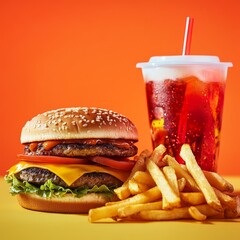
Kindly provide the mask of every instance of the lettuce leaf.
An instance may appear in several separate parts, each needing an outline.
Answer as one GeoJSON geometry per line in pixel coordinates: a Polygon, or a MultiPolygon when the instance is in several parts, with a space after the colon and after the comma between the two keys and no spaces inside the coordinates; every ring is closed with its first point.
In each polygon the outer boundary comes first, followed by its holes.
{"type": "Polygon", "coordinates": [[[81,187],[73,189],[67,188],[65,188],[61,186],[56,185],[50,180],[49,180],[42,185],[38,186],[31,184],[26,181],[21,181],[17,179],[14,175],[7,175],[6,174],[5,179],[7,183],[11,184],[10,188],[10,192],[13,196],[14,195],[22,193],[34,193],[42,197],[47,198],[58,197],[62,197],[66,194],[71,194],[76,197],[81,197],[89,193],[99,193],[104,194],[109,197],[110,197],[114,194],[113,190],[109,189],[106,185],[101,185],[100,187],[96,186],[92,188],[81,187]]]}

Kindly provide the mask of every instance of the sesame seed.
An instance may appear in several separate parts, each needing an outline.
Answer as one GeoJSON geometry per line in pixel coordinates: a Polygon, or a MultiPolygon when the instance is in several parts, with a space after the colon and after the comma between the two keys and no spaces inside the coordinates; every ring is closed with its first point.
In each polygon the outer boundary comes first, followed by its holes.
{"type": "Polygon", "coordinates": [[[66,108],[65,111],[67,113],[72,111],[71,108],[66,108]]]}

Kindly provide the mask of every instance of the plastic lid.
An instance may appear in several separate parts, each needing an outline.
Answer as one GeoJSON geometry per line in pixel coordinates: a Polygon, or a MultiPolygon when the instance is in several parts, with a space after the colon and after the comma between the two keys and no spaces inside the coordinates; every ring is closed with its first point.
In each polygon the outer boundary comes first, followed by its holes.
{"type": "Polygon", "coordinates": [[[217,56],[197,55],[178,55],[176,56],[155,56],[150,58],[149,62],[145,62],[139,63],[135,66],[138,68],[149,68],[162,66],[183,65],[201,65],[205,64],[218,65],[224,65],[227,67],[231,67],[233,63],[229,62],[220,62],[219,58],[217,56]]]}

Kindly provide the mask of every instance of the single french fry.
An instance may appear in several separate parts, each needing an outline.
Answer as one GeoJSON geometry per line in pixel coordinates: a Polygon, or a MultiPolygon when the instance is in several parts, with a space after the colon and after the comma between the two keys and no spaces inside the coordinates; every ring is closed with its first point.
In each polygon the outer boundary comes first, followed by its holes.
{"type": "Polygon", "coordinates": [[[212,172],[203,170],[203,172],[208,181],[211,185],[212,186],[219,190],[223,192],[233,192],[234,190],[234,188],[232,184],[230,183],[225,179],[217,173],[216,172],[212,172]]]}
{"type": "Polygon", "coordinates": [[[183,202],[184,202],[190,205],[198,205],[206,203],[206,201],[204,195],[203,196],[202,192],[181,192],[180,195],[181,198],[183,202]]]}
{"type": "Polygon", "coordinates": [[[184,178],[180,178],[177,180],[178,184],[178,188],[180,192],[183,191],[186,185],[186,179],[184,178]]]}
{"type": "Polygon", "coordinates": [[[187,144],[183,144],[180,153],[180,155],[185,162],[188,170],[189,171],[201,190],[205,198],[207,203],[212,207],[217,210],[219,211],[223,210],[220,202],[213,189],[207,180],[201,169],[197,163],[196,159],[191,150],[190,146],[187,144]]]}
{"type": "Polygon", "coordinates": [[[150,157],[151,160],[159,166],[162,166],[161,159],[162,161],[163,156],[166,151],[166,147],[162,144],[161,144],[155,148],[152,153],[150,157]]]}
{"type": "Polygon", "coordinates": [[[223,217],[223,213],[224,213],[223,209],[220,211],[217,210],[211,207],[210,205],[206,204],[203,204],[194,206],[195,207],[203,214],[207,216],[208,217],[221,218],[223,217]]]}
{"type": "Polygon", "coordinates": [[[149,185],[147,186],[152,187],[156,186],[156,184],[149,173],[146,171],[138,171],[133,175],[133,179],[139,183],[149,185]]]}
{"type": "Polygon", "coordinates": [[[173,190],[175,192],[178,197],[179,195],[179,191],[177,177],[175,173],[175,170],[170,166],[166,166],[164,167],[163,168],[163,172],[169,184],[173,190]]]}
{"type": "Polygon", "coordinates": [[[188,207],[184,207],[180,208],[174,208],[170,210],[149,210],[141,211],[135,215],[136,218],[140,220],[155,221],[171,220],[182,219],[187,219],[191,218],[191,217],[188,211],[188,207]]]}
{"type": "Polygon", "coordinates": [[[202,221],[206,220],[207,216],[201,213],[198,208],[197,208],[193,206],[190,206],[188,210],[190,215],[191,215],[193,219],[200,221],[202,221]]]}
{"type": "Polygon", "coordinates": [[[145,159],[148,157],[150,157],[151,153],[150,151],[146,149],[147,150],[142,151],[137,160],[128,178],[123,184],[121,187],[115,189],[114,191],[120,200],[121,200],[125,199],[131,195],[131,193],[128,187],[128,183],[130,179],[134,176],[135,172],[140,171],[145,171],[146,167],[145,163],[145,159]]]}
{"type": "Polygon", "coordinates": [[[240,217],[240,196],[238,195],[233,197],[235,201],[235,207],[226,207],[224,210],[224,217],[227,218],[235,218],[240,217]]]}
{"type": "Polygon", "coordinates": [[[161,193],[157,186],[155,187],[150,189],[143,193],[138,194],[121,201],[115,202],[114,203],[114,204],[101,207],[92,209],[89,212],[89,216],[88,214],[89,220],[90,222],[94,222],[100,220],[100,219],[116,217],[118,214],[118,209],[125,206],[133,204],[137,204],[142,203],[157,201],[157,200],[161,199],[162,194],[161,193]]]}
{"type": "Polygon", "coordinates": [[[123,185],[122,186],[115,189],[114,190],[115,194],[117,195],[120,200],[122,200],[128,198],[131,194],[131,193],[128,187],[128,183],[123,185]]]}
{"type": "Polygon", "coordinates": [[[129,179],[128,185],[129,191],[130,191],[132,195],[134,195],[144,192],[149,189],[149,186],[145,184],[139,183],[133,179],[131,179],[130,181],[129,179]]]}
{"type": "Polygon", "coordinates": [[[173,190],[169,184],[160,168],[151,160],[149,159],[146,160],[146,165],[147,169],[158,187],[165,199],[167,203],[167,205],[166,206],[162,205],[166,208],[180,207],[181,203],[181,201],[179,197],[173,190]]]}
{"type": "Polygon", "coordinates": [[[167,162],[168,165],[174,168],[174,169],[176,173],[179,178],[182,177],[186,179],[186,186],[190,188],[193,191],[199,191],[199,188],[192,176],[186,171],[182,168],[180,164],[172,157],[168,155],[166,155],[163,159],[163,161],[167,162]]]}
{"type": "Polygon", "coordinates": [[[236,201],[236,217],[240,217],[240,196],[238,195],[234,197],[236,201]]]}
{"type": "Polygon", "coordinates": [[[136,171],[144,171],[146,170],[146,166],[145,161],[147,157],[148,159],[151,155],[151,152],[150,151],[146,149],[147,150],[143,150],[140,154],[128,178],[125,182],[124,184],[130,180],[130,178],[131,180],[136,171]]]}
{"type": "Polygon", "coordinates": [[[236,204],[236,202],[234,198],[226,194],[215,188],[213,188],[215,192],[215,193],[220,201],[223,207],[232,208],[232,209],[235,208],[236,204]]]}
{"type": "Polygon", "coordinates": [[[144,210],[158,210],[162,209],[162,201],[157,201],[159,202],[154,202],[139,204],[134,204],[123,207],[118,209],[118,217],[120,217],[121,218],[130,216],[144,210]]]}
{"type": "Polygon", "coordinates": [[[173,208],[169,202],[167,200],[163,194],[162,199],[162,209],[167,210],[168,209],[172,209],[173,208]]]}

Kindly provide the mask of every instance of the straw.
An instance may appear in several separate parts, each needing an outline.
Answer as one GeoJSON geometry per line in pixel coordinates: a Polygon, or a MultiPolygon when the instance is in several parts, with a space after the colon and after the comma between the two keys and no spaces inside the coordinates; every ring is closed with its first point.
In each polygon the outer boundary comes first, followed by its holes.
{"type": "Polygon", "coordinates": [[[185,32],[184,39],[183,50],[182,55],[188,55],[190,54],[191,42],[193,26],[194,19],[190,17],[187,17],[186,21],[185,32]]]}

